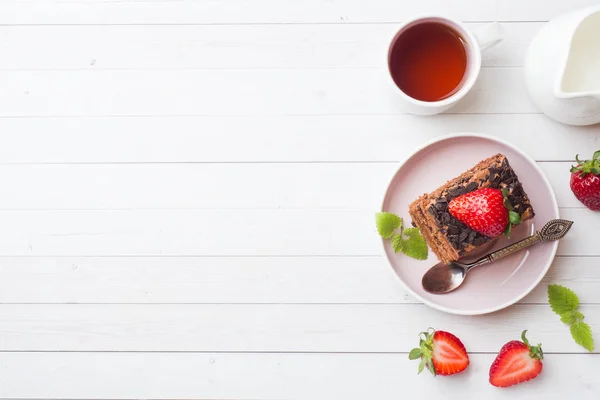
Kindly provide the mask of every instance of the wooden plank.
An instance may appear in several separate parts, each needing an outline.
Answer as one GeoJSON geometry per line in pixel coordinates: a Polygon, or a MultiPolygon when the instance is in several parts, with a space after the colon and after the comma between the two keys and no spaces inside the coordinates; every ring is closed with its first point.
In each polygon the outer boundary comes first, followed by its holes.
{"type": "Polygon", "coordinates": [[[386,182],[397,168],[397,164],[341,164],[286,164],[228,164],[112,164],[4,165],[0,166],[0,175],[7,177],[0,189],[0,209],[179,209],[184,208],[205,209],[278,209],[345,208],[376,209],[379,205],[386,182]]]}
{"type": "Polygon", "coordinates": [[[581,207],[583,206],[575,197],[570,188],[570,166],[574,164],[573,162],[542,162],[544,163],[537,163],[544,173],[551,185],[555,194],[560,207],[581,207]]]}
{"type": "MultiPolygon", "coordinates": [[[[232,68],[239,69],[274,68],[333,68],[380,67],[385,60],[388,45],[398,28],[397,24],[358,24],[326,25],[316,24],[311,26],[278,24],[274,25],[135,25],[119,26],[111,25],[73,26],[69,25],[11,26],[2,28],[3,39],[0,43],[0,52],[3,56],[0,70],[86,69],[91,70],[131,69],[136,70],[169,69],[209,69],[232,68]]],[[[504,39],[497,47],[483,53],[483,66],[523,66],[528,43],[543,23],[502,23],[504,39]]],[[[467,23],[468,28],[476,31],[486,25],[485,23],[467,23]]]]}
{"type": "MultiPolygon", "coordinates": [[[[0,94],[0,117],[61,116],[121,116],[232,115],[381,114],[401,114],[398,90],[391,80],[386,67],[375,68],[325,69],[185,70],[154,70],[139,71],[127,70],[93,71],[80,70],[26,71],[0,71],[0,84],[4,89],[0,94]]],[[[538,113],[526,91],[522,68],[483,68],[475,87],[451,112],[456,113],[538,113]]]]}
{"type": "MultiPolygon", "coordinates": [[[[398,168],[398,163],[300,163],[228,164],[118,164],[0,165],[0,173],[4,178],[0,190],[0,209],[10,210],[129,209],[229,209],[270,209],[352,209],[375,210],[380,206],[382,195],[390,178],[398,168]]],[[[568,188],[569,176],[569,163],[540,163],[558,197],[559,205],[563,207],[583,207],[568,188]]]]}
{"type": "MultiPolygon", "coordinates": [[[[233,209],[183,210],[152,210],[0,211],[0,256],[174,256],[319,256],[352,255],[365,256],[380,255],[382,251],[381,241],[375,231],[373,219],[374,211],[354,210],[237,210],[233,209]]],[[[558,255],[600,256],[593,232],[598,227],[600,215],[583,208],[562,208],[560,216],[577,222],[560,244],[558,255]]]]}
{"type": "MultiPolygon", "coordinates": [[[[0,165],[0,172],[5,178],[0,191],[0,209],[32,210],[107,209],[188,209],[217,208],[252,209],[256,208],[291,209],[304,208],[367,209],[372,210],[378,207],[388,180],[397,168],[397,163],[268,164],[152,164],[48,165],[0,165]],[[158,185],[163,189],[159,193],[155,190],[158,185]],[[239,192],[244,193],[244,197],[236,196],[239,192]],[[29,182],[25,187],[22,181],[29,182]]],[[[560,207],[584,207],[567,188],[570,173],[568,163],[539,163],[557,194],[560,207]]]]}
{"type": "Polygon", "coordinates": [[[364,1],[355,0],[344,2],[337,1],[311,0],[299,4],[291,1],[263,0],[251,4],[244,1],[230,0],[219,2],[186,0],[177,2],[169,1],[116,2],[94,1],[72,1],[65,3],[59,0],[47,1],[40,0],[27,2],[27,7],[14,0],[2,3],[0,23],[11,24],[98,24],[169,23],[173,24],[190,23],[262,23],[333,22],[337,23],[367,21],[393,21],[399,18],[403,19],[415,13],[432,12],[444,14],[451,12],[463,19],[471,20],[476,19],[490,20],[494,18],[493,0],[486,0],[476,5],[467,0],[461,0],[456,4],[451,5],[441,0],[426,0],[420,3],[395,4],[389,1],[372,4],[369,8],[364,1]]]}
{"type": "MultiPolygon", "coordinates": [[[[381,257],[234,257],[165,257],[161,258],[143,257],[54,257],[50,258],[7,257],[0,259],[0,304],[19,303],[153,303],[217,303],[342,304],[356,303],[375,304],[419,303],[403,289],[385,259],[381,257]]],[[[593,257],[558,257],[540,285],[520,303],[529,304],[547,304],[546,286],[551,283],[558,283],[570,287],[578,294],[582,303],[600,303],[598,259],[593,257]]]]}
{"type": "Polygon", "coordinates": [[[536,160],[558,160],[571,161],[577,153],[590,155],[594,149],[600,148],[598,126],[574,127],[557,123],[540,114],[505,115],[444,114],[426,118],[408,115],[288,116],[236,116],[81,118],[0,118],[0,163],[81,163],[216,162],[294,162],[397,161],[405,159],[414,149],[429,140],[454,132],[484,132],[513,143],[536,160]]]}
{"type": "MultiPolygon", "coordinates": [[[[431,326],[453,332],[467,344],[470,352],[495,352],[510,338],[518,338],[523,329],[529,329],[531,340],[544,343],[544,351],[551,352],[583,353],[588,352],[572,340],[569,330],[552,311],[548,305],[516,305],[497,313],[475,317],[450,315],[432,309],[425,305],[363,304],[338,305],[311,304],[147,304],[135,305],[113,304],[46,305],[42,304],[0,305],[1,335],[0,351],[181,351],[290,352],[408,352],[415,344],[417,334],[431,326]]],[[[580,307],[593,331],[600,330],[600,305],[585,305],[580,307]]]]}
{"type": "Polygon", "coordinates": [[[544,21],[577,8],[596,4],[595,0],[574,0],[567,2],[536,0],[525,3],[514,0],[496,2],[489,0],[475,2],[464,0],[449,2],[442,0],[423,0],[419,2],[395,2],[391,0],[368,2],[364,0],[335,1],[319,0],[308,0],[301,3],[291,1],[263,0],[250,3],[238,0],[228,0],[219,2],[186,0],[154,1],[150,0],[134,1],[72,0],[67,2],[59,0],[31,0],[26,2],[7,0],[2,2],[0,9],[0,24],[179,24],[290,23],[331,23],[398,22],[415,15],[430,14],[451,15],[462,20],[475,21],[544,21]]]}
{"type": "Polygon", "coordinates": [[[600,364],[600,357],[565,354],[546,354],[543,372],[535,381],[506,390],[500,390],[488,384],[488,371],[495,354],[470,354],[471,363],[466,373],[450,378],[434,378],[424,374],[416,377],[416,365],[401,354],[240,354],[214,353],[187,354],[175,353],[2,353],[0,359],[3,375],[0,391],[1,398],[138,399],[252,399],[277,400],[290,398],[299,399],[338,399],[361,400],[368,398],[396,400],[411,393],[418,393],[423,398],[437,398],[442,393],[447,397],[475,400],[483,398],[490,400],[507,399],[507,394],[524,397],[534,392],[536,397],[552,399],[566,399],[575,393],[580,400],[596,400],[600,394],[596,372],[600,364]]]}
{"type": "Polygon", "coordinates": [[[522,2],[518,0],[509,0],[495,3],[496,8],[497,18],[501,20],[510,20],[514,15],[518,15],[520,21],[539,20],[542,16],[547,19],[555,18],[578,9],[598,5],[597,1],[585,0],[575,0],[567,3],[558,1],[553,2],[545,0],[530,0],[526,2],[522,2]]]}

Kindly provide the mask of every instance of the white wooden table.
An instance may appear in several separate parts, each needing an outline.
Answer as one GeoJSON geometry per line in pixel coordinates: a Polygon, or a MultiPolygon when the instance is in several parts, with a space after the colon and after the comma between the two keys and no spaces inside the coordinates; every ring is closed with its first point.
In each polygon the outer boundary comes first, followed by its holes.
{"type": "Polygon", "coordinates": [[[600,399],[600,357],[578,347],[545,301],[548,282],[565,284],[580,294],[584,314],[600,340],[600,250],[597,237],[600,215],[582,208],[568,189],[569,164],[576,153],[588,155],[600,147],[600,127],[578,128],[557,124],[537,112],[524,87],[522,66],[528,42],[543,22],[573,8],[598,3],[593,0],[301,0],[28,0],[3,0],[0,11],[0,398],[75,398],[272,399],[434,399],[600,399]],[[563,217],[577,221],[543,283],[521,303],[491,316],[454,317],[429,309],[405,293],[383,256],[372,220],[388,180],[402,159],[421,143],[449,132],[480,131],[512,142],[537,160],[555,188],[563,217]],[[484,54],[484,68],[474,92],[449,114],[424,118],[401,114],[385,71],[386,46],[401,21],[411,15],[430,12],[455,16],[474,28],[498,19],[507,35],[503,43],[484,54]],[[430,326],[455,332],[467,344],[473,362],[467,373],[452,378],[416,376],[416,363],[407,361],[407,353],[417,342],[417,333],[430,326]],[[542,341],[547,354],[542,375],[534,382],[507,390],[492,388],[487,381],[488,368],[500,346],[527,328],[533,341],[542,341]]]}

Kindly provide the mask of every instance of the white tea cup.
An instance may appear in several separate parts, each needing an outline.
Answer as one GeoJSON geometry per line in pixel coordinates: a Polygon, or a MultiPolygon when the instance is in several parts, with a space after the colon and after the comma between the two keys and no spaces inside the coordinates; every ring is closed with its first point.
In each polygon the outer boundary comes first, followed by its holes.
{"type": "Polygon", "coordinates": [[[398,90],[403,110],[408,113],[419,115],[432,115],[444,112],[459,102],[473,87],[479,75],[481,67],[481,52],[497,44],[502,40],[500,28],[496,22],[479,29],[475,34],[467,29],[461,22],[444,17],[436,16],[426,16],[412,19],[404,22],[390,43],[388,54],[388,69],[392,82],[398,90]],[[449,96],[433,101],[420,100],[405,93],[393,77],[392,54],[401,37],[410,29],[418,25],[432,23],[443,25],[459,35],[464,47],[466,55],[466,66],[463,77],[457,87],[449,96]]]}

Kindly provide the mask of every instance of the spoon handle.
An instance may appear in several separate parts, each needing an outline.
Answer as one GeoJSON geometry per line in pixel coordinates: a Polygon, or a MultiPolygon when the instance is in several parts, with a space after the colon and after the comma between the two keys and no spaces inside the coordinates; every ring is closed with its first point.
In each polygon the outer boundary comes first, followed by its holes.
{"type": "Polygon", "coordinates": [[[517,242],[491,253],[486,255],[474,262],[465,265],[469,270],[479,266],[487,264],[505,257],[526,248],[531,246],[543,240],[542,236],[537,232],[535,234],[517,242]]]}
{"type": "Polygon", "coordinates": [[[495,261],[510,255],[521,250],[531,246],[543,240],[542,239],[539,233],[535,234],[517,242],[508,246],[498,250],[488,255],[490,262],[495,261]]]}
{"type": "Polygon", "coordinates": [[[489,254],[466,266],[469,269],[495,261],[505,257],[542,241],[550,241],[562,239],[570,229],[573,224],[572,221],[560,219],[554,219],[545,224],[541,230],[533,235],[515,243],[489,254]]]}

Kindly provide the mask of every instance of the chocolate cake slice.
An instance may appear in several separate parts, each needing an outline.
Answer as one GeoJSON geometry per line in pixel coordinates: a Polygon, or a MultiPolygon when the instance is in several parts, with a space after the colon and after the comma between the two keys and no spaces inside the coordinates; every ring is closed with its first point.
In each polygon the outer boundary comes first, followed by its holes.
{"type": "Polygon", "coordinates": [[[508,190],[508,197],[515,211],[519,213],[522,221],[533,218],[535,214],[528,197],[505,155],[497,154],[489,158],[481,161],[472,168],[430,193],[422,195],[409,206],[409,211],[414,225],[418,227],[431,249],[443,263],[455,261],[493,239],[473,230],[453,217],[448,210],[448,204],[453,198],[475,190],[488,187],[508,190]]]}

